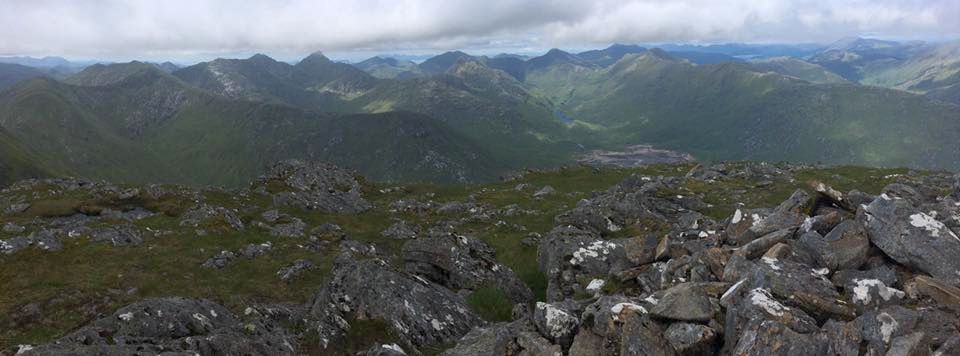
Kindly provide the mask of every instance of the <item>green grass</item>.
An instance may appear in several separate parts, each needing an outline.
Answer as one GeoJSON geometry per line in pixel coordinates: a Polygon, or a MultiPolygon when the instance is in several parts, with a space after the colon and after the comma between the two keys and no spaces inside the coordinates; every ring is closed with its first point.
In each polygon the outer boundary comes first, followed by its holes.
{"type": "Polygon", "coordinates": [[[485,320],[490,322],[507,321],[511,320],[513,304],[506,292],[495,286],[484,286],[473,291],[468,298],[468,303],[478,315],[485,320]]]}
{"type": "MultiPolygon", "coordinates": [[[[208,298],[240,313],[247,304],[280,302],[301,303],[308,301],[327,280],[336,249],[318,254],[299,247],[307,238],[276,238],[248,224],[269,208],[269,198],[255,194],[239,199],[229,192],[204,191],[206,202],[240,210],[241,219],[249,226],[244,232],[208,228],[209,236],[195,236],[193,228],[180,228],[178,216],[190,201],[174,195],[151,200],[140,197],[124,201],[100,199],[97,205],[119,207],[142,204],[167,212],[135,223],[141,227],[175,232],[171,235],[149,238],[140,246],[116,247],[79,240],[66,240],[63,252],[50,252],[28,249],[13,255],[0,255],[0,280],[5,281],[0,291],[0,349],[18,344],[36,344],[51,340],[91,320],[97,313],[108,314],[119,307],[142,298],[172,296],[208,298]],[[200,269],[200,263],[222,250],[235,250],[247,244],[271,241],[275,250],[252,261],[240,258],[223,270],[200,269]],[[275,274],[279,268],[298,259],[310,260],[319,268],[290,283],[281,283],[275,274]],[[13,328],[12,314],[29,303],[38,303],[45,316],[13,328]]],[[[537,300],[544,300],[547,281],[537,264],[537,248],[520,243],[530,233],[545,235],[556,225],[554,217],[574,207],[580,199],[589,198],[591,192],[605,190],[633,173],[649,176],[684,176],[693,165],[597,170],[581,167],[531,172],[514,181],[471,185],[410,184],[388,194],[379,190],[393,185],[366,183],[364,193],[376,208],[360,214],[331,214],[282,208],[282,212],[301,218],[311,227],[326,223],[339,224],[350,238],[376,244],[379,250],[398,255],[404,242],[383,239],[379,233],[400,218],[425,229],[440,221],[465,217],[461,215],[390,213],[388,206],[401,198],[435,202],[466,201],[471,194],[479,204],[500,208],[517,203],[522,209],[536,210],[538,214],[502,218],[506,224],[499,225],[489,221],[468,223],[458,229],[488,243],[495,251],[496,259],[513,270],[532,290],[537,300]],[[558,192],[542,199],[532,199],[533,192],[549,184],[558,192]],[[528,185],[522,192],[514,188],[520,183],[528,185]]],[[[874,194],[907,170],[849,167],[797,170],[793,181],[775,180],[772,185],[757,189],[756,182],[730,178],[710,184],[687,178],[675,189],[660,194],[698,195],[713,206],[704,213],[718,220],[726,219],[736,208],[775,207],[796,189],[810,189],[809,182],[822,181],[842,191],[856,189],[874,194]],[[747,194],[731,193],[743,189],[747,194]]],[[[40,202],[23,214],[0,217],[0,223],[11,222],[24,224],[40,216],[56,216],[94,200],[80,191],[66,193],[42,186],[33,191],[2,194],[0,200],[34,197],[40,202]]],[[[508,320],[513,306],[504,293],[490,286],[475,291],[468,302],[486,321],[508,320]]],[[[661,225],[630,226],[613,237],[627,238],[660,231],[661,225]]],[[[357,330],[370,330],[370,340],[388,340],[372,320],[371,325],[361,324],[357,330]]],[[[601,292],[609,295],[621,287],[609,280],[601,292]]],[[[17,235],[0,233],[0,239],[17,235]]],[[[372,346],[353,344],[359,350],[372,346]]],[[[437,345],[435,352],[450,345],[437,345]]]]}

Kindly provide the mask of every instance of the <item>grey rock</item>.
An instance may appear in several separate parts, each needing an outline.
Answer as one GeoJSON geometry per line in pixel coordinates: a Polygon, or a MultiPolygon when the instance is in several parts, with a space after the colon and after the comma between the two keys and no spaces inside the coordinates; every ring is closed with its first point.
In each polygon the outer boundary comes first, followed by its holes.
{"type": "Polygon", "coordinates": [[[204,268],[209,268],[220,269],[224,268],[231,264],[236,257],[235,253],[228,251],[221,251],[221,252],[207,260],[200,266],[204,268]]]}
{"type": "Polygon", "coordinates": [[[90,234],[90,240],[96,242],[109,242],[115,246],[139,245],[139,244],[143,243],[143,236],[139,229],[130,224],[121,224],[117,225],[107,226],[95,229],[90,234]]]}
{"type": "Polygon", "coordinates": [[[802,235],[799,240],[800,244],[817,260],[818,264],[831,270],[844,269],[858,269],[866,260],[870,246],[866,231],[858,221],[847,220],[840,223],[824,237],[814,232],[809,232],[802,235]]]}
{"type": "Polygon", "coordinates": [[[562,355],[562,351],[561,346],[550,344],[549,341],[534,332],[520,332],[517,338],[517,343],[522,351],[521,355],[540,356],[555,356],[562,355]]]}
{"type": "Polygon", "coordinates": [[[224,307],[209,301],[178,298],[149,299],[121,308],[111,315],[95,321],[51,343],[36,347],[31,354],[44,355],[72,355],[95,354],[107,355],[154,354],[226,354],[273,355],[297,352],[297,339],[285,333],[284,329],[268,320],[259,319],[243,321],[224,307]]]}
{"type": "Polygon", "coordinates": [[[857,356],[860,354],[861,332],[862,326],[856,322],[841,322],[834,320],[827,320],[821,328],[821,338],[826,340],[828,354],[840,356],[857,356]]]}
{"type": "MultiPolygon", "coordinates": [[[[811,200],[809,194],[802,190],[797,190],[786,200],[779,205],[770,215],[755,221],[750,221],[750,227],[743,231],[733,235],[728,235],[729,241],[740,245],[745,244],[757,238],[775,231],[780,230],[798,227],[805,221],[806,217],[805,212],[809,207],[811,200]]],[[[731,222],[738,220],[736,212],[731,222]]]]}
{"type": "Polygon", "coordinates": [[[782,243],[788,238],[793,236],[795,230],[791,228],[787,228],[769,233],[745,244],[735,252],[737,254],[747,259],[756,259],[765,253],[772,247],[777,244],[782,243]]]}
{"type": "Polygon", "coordinates": [[[304,230],[308,227],[301,219],[294,217],[290,217],[286,223],[280,223],[270,227],[270,233],[272,236],[285,237],[301,237],[305,235],[304,230]]]}
{"type": "Polygon", "coordinates": [[[917,291],[922,294],[934,300],[939,305],[955,312],[960,313],[960,288],[955,287],[937,279],[920,275],[915,277],[913,281],[917,291]]]}
{"type": "Polygon", "coordinates": [[[314,268],[313,263],[309,261],[301,259],[302,260],[297,260],[290,264],[278,270],[277,275],[281,281],[288,282],[300,276],[305,272],[314,268]]]}
{"type": "Polygon", "coordinates": [[[181,216],[180,226],[198,227],[202,225],[214,225],[220,223],[225,224],[235,231],[241,231],[245,228],[243,223],[234,211],[222,207],[205,204],[199,204],[186,212],[181,216]]]}
{"type": "Polygon", "coordinates": [[[562,304],[550,304],[541,302],[537,302],[533,315],[533,322],[540,334],[557,344],[567,346],[571,345],[578,330],[580,322],[575,313],[562,304]]]}
{"type": "Polygon", "coordinates": [[[474,290],[483,287],[496,287],[506,292],[514,303],[529,303],[533,301],[533,292],[513,272],[510,268],[497,262],[493,249],[481,241],[468,236],[446,234],[407,241],[403,247],[403,255],[407,272],[419,275],[439,284],[455,290],[462,289],[474,290]]]}
{"type": "Polygon", "coordinates": [[[380,344],[373,347],[364,353],[364,356],[406,356],[407,354],[403,349],[403,348],[396,344],[380,344]]]}
{"type": "Polygon", "coordinates": [[[906,200],[880,197],[870,204],[861,218],[869,234],[870,242],[880,248],[885,254],[899,263],[955,285],[960,285],[960,252],[960,237],[935,218],[913,208],[906,200]]]}
{"type": "Polygon", "coordinates": [[[625,269],[632,264],[627,259],[622,242],[615,240],[601,240],[593,233],[572,227],[557,227],[545,236],[538,250],[538,258],[540,269],[546,273],[548,280],[547,301],[553,301],[562,300],[571,295],[581,288],[576,285],[579,276],[586,278],[604,277],[625,269]]]}
{"type": "Polygon", "coordinates": [[[7,207],[4,211],[7,214],[15,214],[22,213],[26,211],[31,207],[31,203],[15,203],[7,207]]]}
{"type": "Polygon", "coordinates": [[[762,258],[756,261],[749,261],[739,256],[733,255],[725,267],[723,280],[732,283],[737,283],[743,279],[749,285],[767,288],[775,295],[781,298],[786,299],[797,293],[808,293],[826,300],[836,300],[839,296],[832,282],[816,270],[808,266],[787,260],[778,260],[767,258],[762,258]]]}
{"type": "Polygon", "coordinates": [[[881,192],[886,198],[884,199],[894,199],[903,200],[915,207],[921,205],[925,200],[922,194],[916,189],[907,185],[899,183],[893,183],[884,187],[881,192]]]}
{"type": "Polygon", "coordinates": [[[717,334],[714,330],[707,326],[699,324],[683,323],[672,323],[664,333],[664,336],[677,353],[679,355],[693,356],[698,355],[711,355],[716,352],[715,347],[717,339],[717,334]]]}
{"type": "Polygon", "coordinates": [[[696,283],[688,282],[676,285],[666,290],[655,305],[649,310],[651,315],[660,318],[685,321],[696,321],[707,322],[720,314],[720,305],[716,297],[731,285],[724,283],[696,283]]]}
{"type": "Polygon", "coordinates": [[[246,258],[252,259],[263,255],[271,251],[273,247],[270,242],[259,244],[249,244],[238,250],[237,255],[242,256],[246,258]]]}
{"type": "Polygon", "coordinates": [[[268,223],[276,223],[281,217],[281,213],[277,210],[268,210],[261,214],[261,217],[268,223]]]}
{"type": "Polygon", "coordinates": [[[383,238],[402,240],[413,239],[417,237],[420,231],[418,226],[409,224],[405,221],[400,221],[393,224],[380,233],[383,238]]]}
{"type": "Polygon", "coordinates": [[[851,304],[861,313],[866,310],[875,310],[885,306],[899,304],[905,296],[905,292],[889,286],[881,280],[875,279],[852,279],[849,283],[844,286],[845,294],[849,296],[851,304]]]}
{"type": "Polygon", "coordinates": [[[27,229],[22,226],[12,223],[7,222],[3,226],[2,231],[6,233],[14,233],[12,234],[20,233],[24,232],[27,229]]]}
{"type": "Polygon", "coordinates": [[[498,323],[482,327],[477,327],[473,329],[461,338],[454,347],[439,354],[442,356],[497,356],[506,355],[513,351],[519,347],[516,342],[517,337],[521,331],[528,331],[522,323],[515,322],[511,323],[498,323]]]}
{"type": "Polygon", "coordinates": [[[675,352],[663,335],[662,328],[645,314],[641,314],[634,310],[626,309],[619,315],[622,322],[621,332],[619,333],[620,355],[659,355],[670,356],[675,355],[675,352]]]}
{"type": "Polygon", "coordinates": [[[296,160],[286,160],[275,164],[268,168],[266,173],[259,178],[257,184],[265,185],[271,182],[278,183],[286,190],[274,194],[274,204],[278,206],[289,206],[306,209],[335,213],[358,213],[369,209],[373,206],[362,197],[360,184],[353,172],[328,164],[316,162],[307,162],[296,160]]]}
{"type": "MultiPolygon", "coordinates": [[[[420,346],[441,344],[457,340],[473,328],[481,324],[481,320],[466,303],[462,296],[427,280],[397,271],[383,260],[373,256],[374,251],[359,244],[348,244],[341,245],[341,254],[334,266],[333,277],[311,303],[310,312],[311,317],[322,321],[327,327],[319,329],[321,340],[332,340],[344,335],[348,321],[354,318],[381,319],[387,322],[399,337],[402,345],[420,346]]],[[[329,344],[320,344],[320,348],[328,348],[329,344]]]]}
{"type": "Polygon", "coordinates": [[[556,194],[556,190],[551,186],[547,185],[533,193],[533,197],[536,198],[541,198],[552,195],[556,194]]]}
{"type": "Polygon", "coordinates": [[[960,354],[960,333],[950,338],[939,347],[932,355],[935,356],[944,356],[955,355],[960,354]]]}
{"type": "Polygon", "coordinates": [[[924,333],[920,332],[915,332],[905,335],[899,336],[892,341],[890,346],[885,355],[888,356],[926,356],[930,354],[930,349],[924,333]]]}

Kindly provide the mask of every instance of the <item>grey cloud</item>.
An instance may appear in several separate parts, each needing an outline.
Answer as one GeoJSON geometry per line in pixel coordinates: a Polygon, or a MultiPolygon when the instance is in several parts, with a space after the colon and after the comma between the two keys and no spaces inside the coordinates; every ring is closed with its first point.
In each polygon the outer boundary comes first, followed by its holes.
{"type": "Polygon", "coordinates": [[[397,0],[317,1],[295,0],[178,0],[156,1],[122,0],[0,0],[0,54],[56,54],[80,56],[180,56],[195,53],[232,53],[248,51],[343,51],[384,48],[446,48],[505,44],[540,47],[569,46],[618,42],[720,41],[827,41],[846,36],[870,33],[893,37],[928,37],[960,34],[960,2],[952,0],[838,0],[826,1],[804,0],[681,0],[665,1],[643,0],[397,0]]]}

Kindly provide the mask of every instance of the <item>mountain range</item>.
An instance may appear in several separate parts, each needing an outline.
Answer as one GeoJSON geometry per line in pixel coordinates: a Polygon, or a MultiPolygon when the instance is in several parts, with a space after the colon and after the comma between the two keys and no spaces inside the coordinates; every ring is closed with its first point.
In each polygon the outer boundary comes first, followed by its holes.
{"type": "Polygon", "coordinates": [[[958,169],[960,122],[957,43],[937,44],[851,39],[812,51],[808,46],[666,46],[668,50],[626,44],[577,53],[554,49],[532,59],[519,55],[474,56],[456,50],[417,63],[379,56],[355,64],[339,63],[315,52],[293,65],[259,54],[246,59],[218,59],[185,67],[141,62],[92,65],[73,75],[57,76],[38,68],[6,63],[0,66],[0,183],[26,177],[65,174],[120,181],[236,186],[256,177],[267,162],[289,158],[322,159],[355,169],[374,180],[397,181],[476,182],[495,179],[516,170],[564,165],[589,149],[618,149],[626,145],[647,144],[690,153],[703,160],[749,159],[958,169]],[[745,55],[747,48],[763,55],[745,55]]]}

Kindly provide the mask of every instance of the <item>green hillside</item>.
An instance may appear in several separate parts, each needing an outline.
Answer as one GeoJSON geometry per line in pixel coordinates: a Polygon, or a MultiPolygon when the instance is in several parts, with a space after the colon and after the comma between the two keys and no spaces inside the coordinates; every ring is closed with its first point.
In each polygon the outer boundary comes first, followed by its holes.
{"type": "Polygon", "coordinates": [[[763,72],[772,72],[808,81],[814,83],[827,83],[832,84],[845,83],[849,82],[842,77],[818,65],[794,58],[788,57],[774,57],[776,58],[763,59],[750,62],[751,66],[756,69],[763,72]]]}
{"type": "Polygon", "coordinates": [[[759,73],[742,64],[729,64],[696,66],[653,53],[629,56],[605,70],[568,72],[562,86],[556,76],[536,79],[544,93],[562,105],[563,111],[583,124],[574,126],[599,142],[613,146],[641,142],[686,151],[706,160],[730,158],[838,163],[854,163],[887,166],[918,166],[940,168],[957,168],[956,158],[960,150],[954,139],[960,131],[960,107],[930,101],[924,97],[900,91],[843,84],[819,85],[771,73],[759,73]]]}
{"type": "MultiPolygon", "coordinates": [[[[492,179],[507,169],[493,161],[482,148],[447,128],[438,120],[407,112],[366,115],[320,114],[284,105],[231,99],[194,88],[151,66],[141,66],[141,71],[127,72],[128,66],[120,66],[126,75],[120,81],[98,86],[74,86],[47,79],[38,79],[24,83],[0,95],[0,122],[24,154],[11,156],[10,162],[19,162],[15,157],[36,157],[27,161],[63,168],[67,172],[85,177],[137,182],[177,182],[201,185],[212,184],[232,186],[248,182],[269,162],[287,158],[313,158],[331,161],[359,170],[374,179],[384,180],[460,182],[492,179]]],[[[20,178],[32,175],[34,171],[19,168],[11,177],[20,178]]]]}

